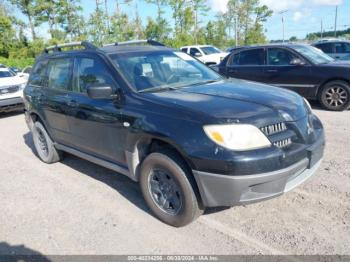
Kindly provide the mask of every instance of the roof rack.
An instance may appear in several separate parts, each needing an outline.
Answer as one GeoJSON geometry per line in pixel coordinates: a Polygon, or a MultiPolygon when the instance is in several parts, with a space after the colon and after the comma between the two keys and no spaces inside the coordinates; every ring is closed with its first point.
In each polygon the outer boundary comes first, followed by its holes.
{"type": "Polygon", "coordinates": [[[147,40],[134,40],[122,42],[118,42],[110,44],[104,45],[104,47],[111,46],[122,46],[133,45],[148,44],[154,46],[165,46],[165,45],[161,43],[154,40],[149,39],[147,40]]]}
{"type": "Polygon", "coordinates": [[[44,49],[44,53],[49,53],[50,51],[57,52],[62,52],[62,48],[73,47],[81,46],[85,48],[86,50],[91,49],[97,49],[97,47],[91,43],[86,41],[81,41],[83,42],[75,42],[60,44],[48,47],[44,49]]]}

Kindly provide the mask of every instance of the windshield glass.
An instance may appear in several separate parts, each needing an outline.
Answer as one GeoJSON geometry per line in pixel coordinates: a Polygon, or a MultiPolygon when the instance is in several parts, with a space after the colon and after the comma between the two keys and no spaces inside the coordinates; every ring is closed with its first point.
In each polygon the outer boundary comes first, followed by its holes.
{"type": "Polygon", "coordinates": [[[203,64],[192,57],[182,52],[163,51],[153,52],[122,53],[120,54],[111,55],[112,60],[119,70],[125,77],[133,88],[138,91],[147,92],[147,90],[152,91],[156,89],[172,89],[183,88],[189,86],[221,80],[221,76],[212,70],[208,68],[203,64]]]}
{"type": "Polygon", "coordinates": [[[212,46],[207,46],[205,47],[201,47],[202,50],[205,55],[215,54],[217,53],[221,53],[221,49],[220,51],[219,49],[212,46]]]}
{"type": "Polygon", "coordinates": [[[297,46],[293,48],[300,53],[312,62],[312,63],[317,64],[323,64],[328,63],[334,61],[334,59],[329,56],[318,49],[314,47],[310,46],[297,46]]]}
{"type": "Polygon", "coordinates": [[[16,75],[15,74],[10,72],[11,71],[0,71],[0,78],[12,77],[16,75]]]}

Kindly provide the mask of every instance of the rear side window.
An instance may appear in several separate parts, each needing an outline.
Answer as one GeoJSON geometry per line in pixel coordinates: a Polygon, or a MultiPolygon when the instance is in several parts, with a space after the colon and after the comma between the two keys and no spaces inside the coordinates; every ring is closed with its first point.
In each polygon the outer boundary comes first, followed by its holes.
{"type": "Polygon", "coordinates": [[[188,53],[188,48],[182,48],[181,51],[185,53],[188,53]]]}
{"type": "Polygon", "coordinates": [[[48,66],[48,87],[53,89],[70,91],[72,90],[71,85],[72,61],[72,59],[68,58],[61,58],[57,59],[54,59],[49,61],[48,66]]]}
{"type": "Polygon", "coordinates": [[[40,86],[40,87],[47,86],[47,62],[48,64],[47,60],[42,60],[37,63],[31,73],[29,81],[29,85],[40,86]]]}
{"type": "Polygon", "coordinates": [[[315,47],[321,50],[325,53],[329,53],[327,54],[333,53],[332,43],[323,43],[325,44],[321,44],[315,45],[315,47]]]}
{"type": "Polygon", "coordinates": [[[77,74],[75,78],[75,82],[74,87],[75,91],[79,92],[86,93],[87,87],[90,85],[104,85],[113,87],[115,86],[115,82],[111,76],[110,71],[103,61],[98,58],[92,58],[76,58],[77,70],[77,74]]]}
{"type": "Polygon", "coordinates": [[[255,49],[251,50],[243,51],[239,53],[239,57],[237,63],[237,64],[242,65],[264,65],[265,63],[265,54],[264,49],[255,49]]]}

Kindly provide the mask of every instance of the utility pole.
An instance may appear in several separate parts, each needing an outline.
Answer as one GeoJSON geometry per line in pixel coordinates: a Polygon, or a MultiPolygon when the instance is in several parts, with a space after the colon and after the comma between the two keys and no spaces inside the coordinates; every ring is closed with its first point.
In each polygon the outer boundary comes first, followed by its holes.
{"type": "Polygon", "coordinates": [[[234,20],[235,18],[235,46],[238,47],[238,27],[237,23],[238,23],[237,15],[236,13],[234,20]]]}
{"type": "Polygon", "coordinates": [[[287,11],[288,13],[288,10],[284,10],[278,13],[282,16],[282,24],[283,38],[283,44],[285,41],[285,28],[284,19],[284,15],[287,11]]]}
{"type": "Polygon", "coordinates": [[[323,37],[323,19],[321,19],[321,40],[323,37]]]}
{"type": "Polygon", "coordinates": [[[338,10],[338,6],[336,6],[335,15],[335,21],[334,32],[334,36],[337,37],[337,22],[338,10]]]}

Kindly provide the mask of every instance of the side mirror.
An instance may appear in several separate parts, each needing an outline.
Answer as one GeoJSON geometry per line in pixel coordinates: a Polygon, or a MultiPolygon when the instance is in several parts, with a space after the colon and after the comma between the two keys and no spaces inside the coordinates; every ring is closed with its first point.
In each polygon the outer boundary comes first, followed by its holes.
{"type": "Polygon", "coordinates": [[[87,87],[87,93],[90,98],[95,99],[110,99],[114,97],[113,90],[111,86],[105,85],[91,85],[87,87]]]}
{"type": "Polygon", "coordinates": [[[290,63],[290,65],[299,66],[305,65],[305,62],[298,58],[294,58],[290,63]]]}
{"type": "Polygon", "coordinates": [[[203,55],[199,52],[197,52],[193,55],[196,57],[201,57],[203,55]]]}

